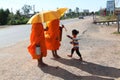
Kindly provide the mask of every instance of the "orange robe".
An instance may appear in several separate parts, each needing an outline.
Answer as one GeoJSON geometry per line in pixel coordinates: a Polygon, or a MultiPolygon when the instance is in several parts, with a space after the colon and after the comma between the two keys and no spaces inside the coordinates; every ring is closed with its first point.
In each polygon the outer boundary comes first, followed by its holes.
{"type": "Polygon", "coordinates": [[[47,49],[50,50],[58,50],[60,46],[60,34],[59,23],[59,19],[58,19],[51,21],[47,23],[48,31],[44,32],[46,33],[44,34],[48,36],[44,38],[47,40],[45,40],[47,49]]]}
{"type": "Polygon", "coordinates": [[[30,45],[28,46],[28,50],[31,55],[33,59],[40,59],[41,57],[45,57],[47,55],[47,51],[45,43],[44,30],[42,23],[35,23],[33,24],[32,25],[31,33],[30,38],[30,45]],[[36,47],[36,45],[40,45],[41,53],[41,55],[36,55],[35,49],[36,47]]]}

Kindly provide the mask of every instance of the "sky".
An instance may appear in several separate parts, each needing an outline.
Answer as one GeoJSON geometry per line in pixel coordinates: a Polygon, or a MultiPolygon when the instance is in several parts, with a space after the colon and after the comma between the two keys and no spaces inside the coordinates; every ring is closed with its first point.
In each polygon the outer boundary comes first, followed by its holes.
{"type": "Polygon", "coordinates": [[[35,11],[50,10],[55,10],[57,8],[64,7],[68,7],[66,8],[74,10],[77,6],[81,12],[82,10],[86,9],[89,9],[90,13],[92,11],[97,11],[101,9],[99,8],[106,8],[106,4],[107,0],[0,0],[0,9],[3,8],[3,9],[7,9],[7,8],[11,11],[16,12],[16,10],[21,10],[22,8],[25,4],[33,6],[34,4],[35,6],[35,11]]]}

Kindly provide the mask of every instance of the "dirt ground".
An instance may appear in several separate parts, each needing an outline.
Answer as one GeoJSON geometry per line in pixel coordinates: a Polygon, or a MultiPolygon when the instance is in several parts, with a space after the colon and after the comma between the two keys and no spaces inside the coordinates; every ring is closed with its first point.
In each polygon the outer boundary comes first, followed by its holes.
{"type": "Polygon", "coordinates": [[[29,40],[22,41],[14,45],[3,48],[0,49],[0,80],[120,80],[120,34],[113,34],[113,32],[117,31],[117,29],[116,25],[107,26],[105,25],[95,25],[91,23],[91,19],[87,19],[89,20],[83,21],[79,20],[73,23],[69,24],[65,24],[66,27],[68,31],[67,32],[63,31],[63,38],[62,40],[60,49],[58,50],[58,54],[62,57],[59,59],[54,59],[52,56],[51,51],[48,51],[48,53],[47,57],[44,58],[44,62],[49,65],[47,66],[49,67],[45,67],[39,68],[37,65],[37,61],[32,59],[27,50],[27,46],[29,45],[29,40]],[[80,51],[83,58],[83,60],[82,62],[78,60],[79,58],[75,52],[72,58],[67,57],[68,54],[70,54],[70,51],[72,47],[69,43],[70,41],[71,40],[66,37],[67,34],[71,35],[71,31],[73,28],[77,29],[81,32],[80,33],[78,36],[80,39],[79,44],[80,42],[80,51]]]}

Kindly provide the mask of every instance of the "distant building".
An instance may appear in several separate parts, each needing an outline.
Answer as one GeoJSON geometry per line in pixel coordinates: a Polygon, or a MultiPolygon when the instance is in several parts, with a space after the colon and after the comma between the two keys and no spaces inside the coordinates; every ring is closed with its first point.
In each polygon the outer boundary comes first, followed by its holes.
{"type": "Polygon", "coordinates": [[[115,13],[116,15],[120,14],[120,7],[119,7],[115,9],[115,13]]]}
{"type": "Polygon", "coordinates": [[[88,9],[84,9],[83,12],[88,13],[89,13],[89,10],[88,9]]]}
{"type": "Polygon", "coordinates": [[[88,9],[84,9],[83,12],[85,16],[89,15],[89,10],[88,9]]]}

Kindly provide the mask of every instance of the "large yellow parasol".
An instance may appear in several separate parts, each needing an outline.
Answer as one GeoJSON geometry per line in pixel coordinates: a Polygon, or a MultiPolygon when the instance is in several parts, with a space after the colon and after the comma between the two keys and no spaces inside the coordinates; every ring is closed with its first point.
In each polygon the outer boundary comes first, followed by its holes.
{"type": "Polygon", "coordinates": [[[33,24],[34,23],[41,23],[42,22],[41,17],[38,12],[37,14],[33,15],[29,20],[27,23],[33,24]]]}
{"type": "Polygon", "coordinates": [[[30,24],[35,23],[40,23],[49,21],[57,19],[59,19],[59,14],[55,11],[51,11],[53,10],[49,11],[43,11],[36,14],[31,17],[27,23],[32,23],[30,24]]]}
{"type": "Polygon", "coordinates": [[[68,8],[59,8],[56,10],[59,17],[59,18],[64,15],[64,14],[68,8]]]}
{"type": "Polygon", "coordinates": [[[49,10],[51,11],[43,11],[38,14],[41,16],[42,22],[45,22],[57,19],[59,18],[59,16],[56,11],[55,11],[49,10]]]}

